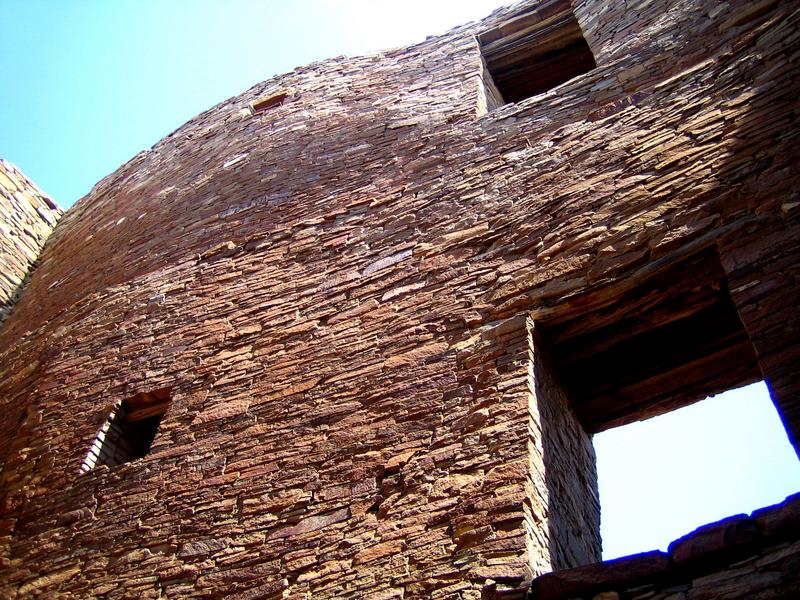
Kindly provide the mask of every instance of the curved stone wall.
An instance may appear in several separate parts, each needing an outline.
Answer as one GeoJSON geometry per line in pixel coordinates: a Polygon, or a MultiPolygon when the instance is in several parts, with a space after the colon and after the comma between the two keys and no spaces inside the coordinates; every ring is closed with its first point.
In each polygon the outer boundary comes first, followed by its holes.
{"type": "Polygon", "coordinates": [[[791,2],[706,2],[576,2],[575,12],[598,67],[544,94],[477,116],[483,81],[476,35],[530,8],[571,10],[560,2],[526,2],[407,49],[316,63],[264,83],[203,113],[96,185],[59,223],[23,298],[0,332],[0,451],[2,496],[0,594],[21,598],[39,595],[129,597],[235,595],[239,597],[486,598],[522,589],[534,574],[596,560],[600,553],[592,445],[540,352],[529,316],[608,284],[699,242],[716,247],[731,283],[731,295],[789,427],[793,427],[796,310],[788,300],[797,291],[797,35],[800,18],[791,2]],[[100,464],[82,473],[90,448],[114,411],[149,408],[145,398],[169,399],[147,456],[113,467],[100,464]],[[767,294],[785,299],[762,310],[767,294]]]}

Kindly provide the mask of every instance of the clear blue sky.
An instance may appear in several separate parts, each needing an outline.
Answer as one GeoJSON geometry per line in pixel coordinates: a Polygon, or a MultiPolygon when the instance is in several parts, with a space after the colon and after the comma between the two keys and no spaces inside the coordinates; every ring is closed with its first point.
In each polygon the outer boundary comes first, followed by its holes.
{"type": "Polygon", "coordinates": [[[701,525],[739,513],[749,513],[758,508],[781,501],[786,496],[800,491],[800,464],[790,444],[764,382],[736,389],[653,419],[610,430],[595,436],[594,442],[597,453],[605,559],[652,549],[665,549],[669,542],[701,525]]]}
{"type": "Polygon", "coordinates": [[[153,144],[197,114],[267,78],[317,60],[343,55],[361,54],[419,41],[466,21],[481,18],[503,3],[496,0],[422,1],[391,2],[376,0],[1,0],[2,33],[0,40],[0,154],[16,164],[63,207],[70,206],[95,184],[141,150],[153,144]]]}
{"type": "MultiPolygon", "coordinates": [[[[344,54],[360,54],[415,42],[463,22],[483,17],[504,2],[496,0],[350,0],[50,0],[3,0],[0,4],[4,32],[0,39],[0,155],[15,163],[65,208],[88,192],[97,181],[201,111],[269,77],[307,63],[344,54]]],[[[781,500],[785,495],[800,490],[800,467],[763,387],[723,396],[647,422],[597,435],[605,558],[661,547],[700,524],[781,500]]]]}

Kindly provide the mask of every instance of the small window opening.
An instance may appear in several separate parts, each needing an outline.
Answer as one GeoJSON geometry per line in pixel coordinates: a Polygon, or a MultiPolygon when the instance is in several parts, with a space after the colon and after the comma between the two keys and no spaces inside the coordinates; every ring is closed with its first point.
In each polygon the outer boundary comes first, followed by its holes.
{"type": "Polygon", "coordinates": [[[595,436],[601,509],[601,529],[604,561],[656,549],[665,551],[670,543],[702,525],[779,502],[800,489],[800,467],[764,381],[731,390],[661,416],[605,431],[595,436]]]}
{"type": "Polygon", "coordinates": [[[274,94],[257,99],[250,104],[250,107],[253,113],[257,114],[282,105],[285,101],[288,93],[282,92],[280,93],[274,94]]]}
{"type": "Polygon", "coordinates": [[[486,109],[491,110],[506,103],[518,102],[547,91],[595,68],[596,62],[577,20],[567,4],[564,10],[551,14],[544,13],[545,8],[550,12],[553,6],[527,11],[493,29],[478,36],[484,68],[483,77],[485,85],[486,109]]]}
{"type": "Polygon", "coordinates": [[[161,421],[170,403],[170,389],[160,389],[150,392],[140,393],[115,405],[108,415],[81,466],[81,471],[86,472],[98,465],[114,467],[146,456],[149,452],[161,421]]]}

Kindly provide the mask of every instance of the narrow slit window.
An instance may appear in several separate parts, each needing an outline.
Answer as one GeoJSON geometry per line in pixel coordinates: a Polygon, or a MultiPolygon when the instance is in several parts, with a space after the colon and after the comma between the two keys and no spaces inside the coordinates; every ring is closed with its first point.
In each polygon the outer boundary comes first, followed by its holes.
{"type": "Polygon", "coordinates": [[[148,454],[155,438],[162,419],[169,406],[171,398],[169,389],[162,389],[143,393],[117,403],[111,410],[81,465],[81,472],[87,472],[99,465],[113,467],[142,458],[148,454]]]}
{"type": "Polygon", "coordinates": [[[262,97],[254,101],[249,105],[254,115],[282,105],[285,101],[288,93],[282,92],[262,97]]]}
{"type": "Polygon", "coordinates": [[[483,64],[483,75],[486,109],[491,110],[507,103],[518,102],[547,91],[595,68],[596,64],[594,56],[568,3],[564,3],[564,10],[547,15],[538,10],[529,10],[478,36],[483,64]]]}

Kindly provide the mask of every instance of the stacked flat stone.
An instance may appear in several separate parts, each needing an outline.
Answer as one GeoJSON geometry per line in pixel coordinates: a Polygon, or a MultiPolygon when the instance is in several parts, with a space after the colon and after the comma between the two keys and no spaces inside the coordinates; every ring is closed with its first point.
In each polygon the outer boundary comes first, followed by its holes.
{"type": "Polygon", "coordinates": [[[654,551],[548,574],[533,580],[528,600],[676,600],[751,600],[755,598],[800,598],[800,572],[796,567],[800,554],[800,493],[779,504],[754,511],[751,515],[738,515],[704,526],[671,543],[667,552],[654,551]]]}
{"type": "MultiPolygon", "coordinates": [[[[713,254],[720,277],[709,288],[724,295],[796,443],[800,438],[798,266],[800,150],[797,114],[800,95],[800,15],[795,2],[738,0],[577,0],[574,13],[598,67],[543,94],[504,106],[490,93],[476,36],[530,10],[573,10],[569,1],[526,1],[418,44],[369,56],[327,60],[273,78],[204,112],[105,178],[59,221],[20,300],[0,332],[0,597],[428,598],[469,599],[520,596],[537,575],[599,560],[599,510],[590,423],[601,423],[599,409],[579,419],[548,349],[548,320],[601,298],[591,322],[598,323],[659,269],[694,253],[713,254]],[[170,403],[147,456],[112,468],[101,464],[83,474],[80,466],[115,404],[154,390],[169,390],[170,403]]],[[[601,409],[638,415],[622,398],[601,409]]]]}
{"type": "Polygon", "coordinates": [[[58,205],[49,198],[16,167],[4,159],[0,159],[0,324],[5,320],[19,296],[30,274],[49,235],[63,212],[58,205]]]}

